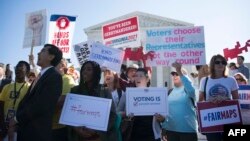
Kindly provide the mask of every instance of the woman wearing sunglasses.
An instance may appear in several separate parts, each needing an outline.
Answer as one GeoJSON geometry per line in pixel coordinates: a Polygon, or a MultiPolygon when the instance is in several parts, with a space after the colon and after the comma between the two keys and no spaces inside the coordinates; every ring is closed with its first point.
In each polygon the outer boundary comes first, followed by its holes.
{"type": "Polygon", "coordinates": [[[171,65],[177,70],[171,72],[172,78],[174,85],[173,89],[168,91],[168,97],[169,113],[167,117],[166,118],[162,115],[158,114],[155,115],[157,120],[158,121],[162,123],[162,135],[164,139],[167,138],[167,141],[197,141],[198,139],[197,133],[198,131],[198,125],[195,110],[195,101],[196,103],[195,89],[191,81],[187,75],[187,72],[182,68],[182,64],[175,62],[171,65]]]}
{"type": "MultiPolygon", "coordinates": [[[[199,92],[199,101],[209,101],[215,103],[219,103],[225,100],[236,99],[238,99],[238,85],[236,81],[233,77],[229,76],[226,75],[226,70],[227,62],[225,58],[221,55],[219,54],[213,56],[210,61],[210,75],[207,80],[204,76],[201,80],[199,92]]],[[[222,141],[223,137],[223,133],[222,132],[219,132],[215,133],[206,133],[207,140],[210,141],[222,141]]]]}

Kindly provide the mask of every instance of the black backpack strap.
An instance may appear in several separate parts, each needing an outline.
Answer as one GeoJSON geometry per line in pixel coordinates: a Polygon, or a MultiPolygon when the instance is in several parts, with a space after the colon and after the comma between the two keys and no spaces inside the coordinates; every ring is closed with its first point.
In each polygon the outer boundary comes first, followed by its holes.
{"type": "Polygon", "coordinates": [[[206,89],[208,78],[207,76],[205,80],[204,91],[204,101],[206,101],[206,89]]]}
{"type": "Polygon", "coordinates": [[[171,91],[172,93],[173,88],[172,88],[168,90],[168,95],[170,95],[171,91]]]}
{"type": "MultiPolygon", "coordinates": [[[[195,101],[191,96],[190,99],[192,103],[192,104],[194,107],[195,109],[196,107],[195,101]]],[[[184,88],[185,93],[187,93],[186,89],[184,88]]]]}

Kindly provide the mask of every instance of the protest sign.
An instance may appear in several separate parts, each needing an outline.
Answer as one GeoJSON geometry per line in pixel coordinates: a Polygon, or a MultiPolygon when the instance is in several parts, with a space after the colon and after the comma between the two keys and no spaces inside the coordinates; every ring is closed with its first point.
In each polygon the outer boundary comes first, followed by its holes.
{"type": "Polygon", "coordinates": [[[76,16],[58,15],[51,15],[50,21],[49,32],[49,43],[53,44],[58,47],[60,48],[60,49],[63,53],[63,57],[69,59],[71,58],[71,49],[72,45],[71,44],[73,39],[73,35],[75,26],[76,16]]]}
{"type": "Polygon", "coordinates": [[[149,115],[153,115],[157,113],[159,114],[166,115],[168,114],[167,93],[167,88],[159,88],[148,87],[144,88],[127,88],[126,91],[126,111],[127,115],[132,113],[136,116],[149,115]]]}
{"type": "Polygon", "coordinates": [[[74,46],[74,51],[76,55],[76,57],[78,61],[80,66],[82,66],[82,64],[88,60],[90,53],[90,52],[92,45],[93,41],[85,41],[87,42],[82,42],[75,45],[74,46]]]}
{"type": "Polygon", "coordinates": [[[109,118],[112,99],[101,98],[97,97],[86,96],[82,95],[72,94],[68,93],[70,94],[67,94],[60,118],[59,123],[62,124],[74,126],[85,126],[88,128],[94,129],[96,130],[107,131],[107,129],[109,118]],[[93,106],[93,105],[97,105],[98,106],[93,106]]]}
{"type": "Polygon", "coordinates": [[[44,9],[45,10],[41,10],[29,13],[26,14],[25,25],[25,32],[23,44],[23,48],[32,48],[35,46],[40,46],[44,45],[46,36],[46,31],[47,19],[46,10],[44,9]]]}
{"type": "Polygon", "coordinates": [[[250,125],[250,85],[239,85],[239,91],[238,89],[239,99],[241,110],[242,120],[243,124],[248,125],[250,125]]]}
{"type": "Polygon", "coordinates": [[[105,67],[118,73],[120,73],[121,66],[123,62],[124,52],[123,50],[118,49],[105,46],[103,44],[96,42],[92,44],[92,46],[89,59],[90,60],[97,62],[101,67],[105,67]]]}
{"type": "Polygon", "coordinates": [[[193,27],[176,27],[166,28],[150,29],[146,31],[146,44],[144,48],[145,48],[146,52],[154,52],[154,57],[153,59],[149,59],[147,60],[147,64],[151,66],[171,66],[172,63],[176,61],[184,65],[201,65],[206,64],[205,48],[204,33],[204,28],[201,26],[197,26],[193,27]]]}
{"type": "Polygon", "coordinates": [[[239,96],[240,104],[249,104],[250,106],[250,85],[239,85],[239,89],[238,92],[239,96]]]}
{"type": "Polygon", "coordinates": [[[238,100],[227,100],[229,101],[224,101],[218,104],[217,104],[210,102],[198,102],[197,105],[198,114],[198,118],[200,129],[200,131],[204,133],[209,132],[222,132],[223,130],[223,125],[228,124],[241,124],[242,122],[240,111],[239,104],[238,100]]]}
{"type": "Polygon", "coordinates": [[[103,41],[104,44],[108,46],[116,48],[125,47],[137,47],[141,46],[140,36],[139,27],[139,22],[137,17],[134,17],[123,20],[121,20],[117,22],[107,24],[102,27],[103,41]]]}

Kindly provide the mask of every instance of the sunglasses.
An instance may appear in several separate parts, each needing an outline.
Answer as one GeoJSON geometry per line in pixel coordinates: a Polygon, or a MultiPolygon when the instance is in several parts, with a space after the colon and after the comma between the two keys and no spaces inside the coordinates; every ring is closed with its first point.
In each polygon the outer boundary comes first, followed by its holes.
{"type": "Polygon", "coordinates": [[[179,76],[177,72],[171,72],[171,75],[174,76],[179,76]]]}
{"type": "Polygon", "coordinates": [[[243,82],[245,80],[241,78],[236,78],[237,81],[243,82]]]}
{"type": "Polygon", "coordinates": [[[225,61],[215,61],[214,63],[217,65],[222,64],[223,65],[227,65],[227,62],[225,61]]]}

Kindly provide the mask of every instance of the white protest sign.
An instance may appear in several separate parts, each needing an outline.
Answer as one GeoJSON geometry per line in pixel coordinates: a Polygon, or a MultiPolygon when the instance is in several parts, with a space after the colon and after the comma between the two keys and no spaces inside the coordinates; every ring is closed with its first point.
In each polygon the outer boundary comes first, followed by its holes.
{"type": "Polygon", "coordinates": [[[90,52],[92,45],[93,41],[85,41],[87,42],[82,42],[78,44],[74,45],[74,51],[76,55],[76,57],[81,67],[82,65],[82,64],[88,60],[90,53],[90,52]]]}
{"type": "Polygon", "coordinates": [[[140,36],[139,27],[139,22],[138,17],[132,17],[127,19],[121,20],[117,22],[107,24],[102,27],[103,43],[108,46],[116,48],[125,47],[130,47],[132,48],[141,46],[140,36]]]}
{"type": "Polygon", "coordinates": [[[250,125],[250,85],[239,85],[239,89],[238,92],[239,96],[239,100],[241,108],[241,112],[242,120],[243,124],[250,125]]]}
{"type": "Polygon", "coordinates": [[[45,10],[41,10],[29,13],[26,14],[25,27],[25,32],[23,44],[23,48],[38,46],[40,46],[44,45],[46,36],[46,31],[47,19],[46,10],[44,9],[45,10]]]}
{"type": "Polygon", "coordinates": [[[176,61],[182,64],[189,65],[201,65],[206,64],[205,48],[204,33],[204,29],[202,26],[188,27],[183,26],[183,27],[162,28],[154,29],[150,29],[146,31],[146,43],[145,48],[146,52],[154,52],[154,57],[152,60],[150,59],[147,60],[147,64],[151,66],[171,66],[172,63],[176,61]]]}
{"type": "Polygon", "coordinates": [[[67,58],[71,58],[71,53],[72,43],[74,32],[76,17],[76,16],[58,15],[54,14],[56,15],[51,15],[50,19],[49,34],[49,40],[48,42],[57,46],[63,53],[63,57],[69,59],[67,58]]]}
{"type": "Polygon", "coordinates": [[[167,93],[167,88],[160,88],[147,87],[143,88],[127,88],[126,91],[126,112],[128,116],[131,112],[132,113],[136,116],[149,115],[153,115],[156,113],[163,114],[161,115],[166,115],[168,114],[167,93]]]}
{"type": "Polygon", "coordinates": [[[112,100],[110,99],[95,97],[81,95],[73,94],[69,94],[71,93],[67,94],[60,118],[59,123],[62,124],[74,126],[85,126],[92,129],[104,131],[107,131],[107,128],[109,119],[110,111],[112,100]],[[97,106],[92,106],[95,105],[97,106]]]}
{"type": "Polygon", "coordinates": [[[100,43],[95,42],[95,43],[92,44],[91,52],[90,53],[89,60],[91,60],[97,62],[101,67],[105,67],[118,73],[120,72],[121,67],[123,60],[124,55],[124,51],[119,49],[115,49],[115,48],[105,46],[100,43]]]}
{"type": "Polygon", "coordinates": [[[250,104],[250,85],[239,85],[239,89],[238,92],[239,96],[240,104],[250,104]]]}

